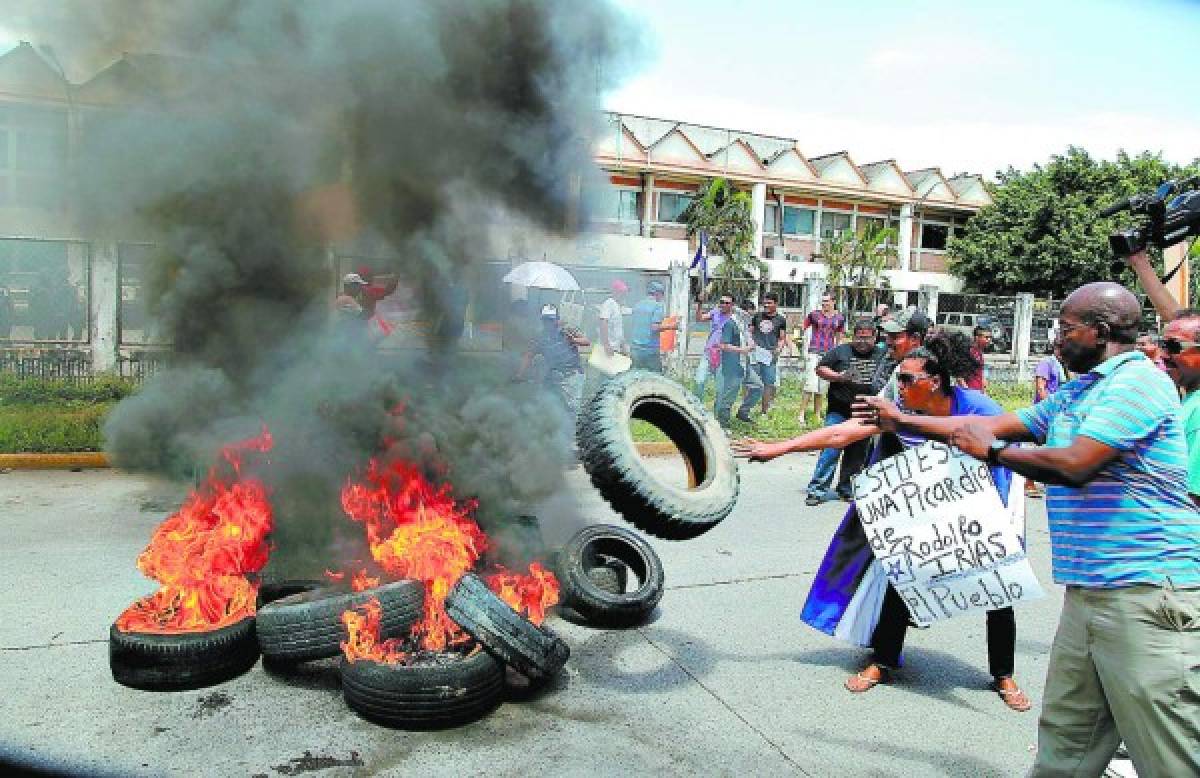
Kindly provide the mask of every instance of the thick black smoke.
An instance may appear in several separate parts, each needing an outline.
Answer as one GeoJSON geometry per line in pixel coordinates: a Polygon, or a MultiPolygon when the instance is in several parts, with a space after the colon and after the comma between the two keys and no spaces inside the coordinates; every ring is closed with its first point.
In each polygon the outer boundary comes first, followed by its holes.
{"type": "Polygon", "coordinates": [[[114,411],[105,427],[106,449],[121,467],[181,476],[203,467],[222,443],[254,434],[264,422],[277,438],[272,460],[280,549],[322,563],[339,518],[336,495],[346,477],[387,444],[447,473],[458,495],[478,497],[484,522],[514,515],[557,490],[571,447],[571,427],[552,399],[510,383],[511,364],[455,350],[452,324],[420,349],[383,357],[330,325],[329,305],[340,271],[330,260],[334,253],[391,257],[382,270],[396,273],[432,322],[461,319],[461,301],[481,262],[490,258],[489,223],[499,212],[552,233],[570,232],[572,196],[592,168],[589,142],[598,96],[632,42],[623,21],[601,0],[576,1],[200,0],[181,2],[78,0],[47,10],[31,3],[23,16],[33,38],[51,43],[73,73],[130,52],[110,74],[141,99],[112,109],[88,112],[78,186],[91,233],[152,240],[159,249],[153,272],[154,314],[176,349],[175,363],[114,411]]]}

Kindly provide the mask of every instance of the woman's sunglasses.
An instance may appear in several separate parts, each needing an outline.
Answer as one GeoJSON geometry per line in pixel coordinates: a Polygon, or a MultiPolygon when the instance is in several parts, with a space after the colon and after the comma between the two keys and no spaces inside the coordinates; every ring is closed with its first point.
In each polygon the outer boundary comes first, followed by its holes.
{"type": "Polygon", "coordinates": [[[914,384],[918,381],[929,377],[928,374],[897,373],[896,377],[898,385],[903,386],[910,386],[914,384]]]}

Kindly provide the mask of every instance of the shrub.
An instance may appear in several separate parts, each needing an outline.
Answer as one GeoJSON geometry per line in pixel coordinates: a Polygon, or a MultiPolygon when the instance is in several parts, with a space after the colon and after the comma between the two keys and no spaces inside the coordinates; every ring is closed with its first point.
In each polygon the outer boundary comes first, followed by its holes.
{"type": "Polygon", "coordinates": [[[63,453],[102,450],[101,426],[104,417],[115,402],[91,404],[76,408],[40,405],[0,405],[0,453],[63,453]]]}
{"type": "Polygon", "coordinates": [[[11,405],[65,404],[74,405],[115,402],[133,393],[137,387],[133,382],[114,376],[100,376],[89,382],[76,383],[62,380],[47,380],[35,378],[19,378],[11,374],[0,374],[0,406],[11,405]]]}

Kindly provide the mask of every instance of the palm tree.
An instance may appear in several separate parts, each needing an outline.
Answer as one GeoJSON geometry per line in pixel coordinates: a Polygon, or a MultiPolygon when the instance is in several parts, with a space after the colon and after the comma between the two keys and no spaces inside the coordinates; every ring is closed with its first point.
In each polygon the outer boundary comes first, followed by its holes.
{"type": "Polygon", "coordinates": [[[722,281],[723,289],[738,296],[743,296],[757,289],[758,279],[765,275],[766,264],[752,254],[756,227],[753,215],[752,198],[748,192],[737,191],[725,178],[714,178],[687,206],[681,216],[686,225],[688,238],[698,236],[702,230],[707,236],[709,256],[721,256],[722,261],[713,272],[713,277],[722,281]]]}
{"type": "Polygon", "coordinates": [[[897,256],[895,245],[898,232],[895,228],[872,223],[860,234],[842,233],[824,241],[820,254],[828,265],[828,284],[831,288],[843,290],[841,303],[847,311],[868,311],[874,304],[874,290],[881,286],[882,272],[889,260],[897,256]]]}

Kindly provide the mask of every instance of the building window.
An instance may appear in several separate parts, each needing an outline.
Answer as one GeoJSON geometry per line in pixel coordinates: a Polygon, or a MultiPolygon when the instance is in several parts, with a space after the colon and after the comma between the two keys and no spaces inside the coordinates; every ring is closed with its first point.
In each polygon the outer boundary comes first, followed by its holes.
{"type": "Polygon", "coordinates": [[[63,111],[25,106],[0,106],[0,206],[39,208],[57,211],[63,207],[66,160],[66,115],[63,111]]]}
{"type": "Polygon", "coordinates": [[[661,192],[658,198],[657,222],[682,223],[681,215],[693,199],[693,195],[661,192]]]}
{"type": "Polygon", "coordinates": [[[783,227],[784,234],[791,235],[812,235],[814,230],[815,213],[812,209],[784,206],[783,227]]]}
{"type": "Polygon", "coordinates": [[[940,224],[922,223],[920,235],[920,247],[922,250],[939,251],[945,251],[949,235],[950,227],[944,224],[940,224]]]}
{"type": "Polygon", "coordinates": [[[832,239],[847,233],[851,230],[852,220],[852,215],[838,212],[822,211],[821,218],[821,237],[824,239],[832,239]]]}
{"type": "Polygon", "coordinates": [[[778,205],[774,204],[766,204],[764,213],[763,230],[766,233],[778,233],[778,205]]]}

